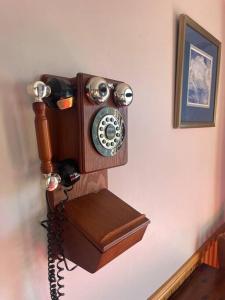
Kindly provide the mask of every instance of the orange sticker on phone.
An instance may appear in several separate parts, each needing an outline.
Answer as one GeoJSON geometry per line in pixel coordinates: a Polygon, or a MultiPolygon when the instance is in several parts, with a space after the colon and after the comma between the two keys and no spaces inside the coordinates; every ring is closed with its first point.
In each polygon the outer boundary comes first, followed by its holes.
{"type": "Polygon", "coordinates": [[[57,103],[58,108],[62,110],[70,108],[73,106],[73,97],[68,97],[70,98],[66,98],[58,100],[57,103]]]}

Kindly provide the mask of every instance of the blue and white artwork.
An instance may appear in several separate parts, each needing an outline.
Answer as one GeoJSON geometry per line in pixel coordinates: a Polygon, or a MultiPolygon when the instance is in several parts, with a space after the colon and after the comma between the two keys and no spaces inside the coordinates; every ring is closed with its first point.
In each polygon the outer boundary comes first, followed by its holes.
{"type": "Polygon", "coordinates": [[[191,44],[190,46],[189,69],[188,79],[187,102],[187,106],[206,108],[210,108],[210,101],[211,87],[212,75],[213,57],[191,44]]]}

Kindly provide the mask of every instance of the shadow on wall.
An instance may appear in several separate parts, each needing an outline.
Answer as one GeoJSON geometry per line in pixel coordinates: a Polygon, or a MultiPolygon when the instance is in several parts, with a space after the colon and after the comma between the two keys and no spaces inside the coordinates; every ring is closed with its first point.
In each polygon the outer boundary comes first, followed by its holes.
{"type": "Polygon", "coordinates": [[[45,233],[39,224],[44,215],[46,210],[44,200],[41,194],[39,175],[39,163],[36,148],[36,144],[31,101],[30,103],[26,92],[26,87],[24,83],[13,84],[0,80],[1,84],[0,89],[0,111],[2,123],[1,129],[3,148],[3,156],[1,177],[2,177],[0,190],[1,198],[0,206],[2,214],[1,220],[5,230],[2,231],[0,240],[2,253],[6,253],[1,261],[1,282],[5,282],[1,291],[2,299],[16,299],[20,300],[31,299],[45,299],[44,292],[37,288],[41,281],[46,281],[42,274],[41,269],[46,267],[46,250],[45,233]]]}
{"type": "MultiPolygon", "coordinates": [[[[216,121],[216,127],[220,129],[216,130],[218,134],[216,148],[217,146],[217,155],[215,158],[215,165],[214,182],[211,183],[214,185],[214,198],[214,217],[210,220],[202,227],[196,242],[196,250],[203,244],[205,240],[211,236],[216,230],[225,220],[225,190],[224,186],[225,182],[225,102],[222,100],[225,99],[225,87],[221,84],[222,89],[219,90],[218,98],[217,113],[216,115],[220,117],[216,121]]],[[[172,83],[173,97],[172,99],[175,99],[176,79],[176,63],[178,36],[178,30],[179,16],[181,12],[178,10],[174,9],[173,16],[173,47],[174,51],[173,56],[173,65],[174,65],[172,77],[173,78],[172,83]]],[[[225,54],[222,53],[221,59],[220,70],[220,84],[225,76],[225,54]]],[[[171,123],[173,128],[174,112],[174,100],[172,102],[172,110],[171,123]]],[[[224,8],[221,12],[222,16],[221,19],[224,20],[225,18],[225,1],[223,4],[224,8]]],[[[225,28],[223,27],[222,36],[225,36],[225,28]]]]}
{"type": "MultiPolygon", "coordinates": [[[[216,127],[218,127],[217,134],[217,145],[216,143],[217,150],[217,154],[215,158],[215,166],[216,164],[214,175],[214,189],[215,193],[214,206],[214,211],[215,213],[213,219],[208,221],[202,229],[200,234],[196,242],[196,249],[200,247],[204,242],[208,238],[212,235],[225,220],[225,187],[224,189],[225,183],[225,101],[224,103],[225,95],[225,86],[221,84],[225,76],[225,52],[223,46],[221,48],[220,77],[219,78],[219,90],[217,102],[216,121],[216,127]]],[[[222,15],[221,20],[225,20],[225,4],[223,1],[223,9],[220,10],[222,15]]],[[[222,26],[222,36],[225,37],[225,28],[222,26]]]]}
{"type": "Polygon", "coordinates": [[[212,220],[209,220],[205,225],[201,227],[201,232],[200,232],[196,241],[196,245],[195,248],[196,250],[200,248],[207,239],[211,237],[220,226],[223,222],[224,216],[224,204],[221,204],[220,210],[219,208],[217,214],[213,216],[212,220]]]}
{"type": "MultiPolygon", "coordinates": [[[[20,14],[14,18],[6,11],[1,20],[2,24],[8,24],[9,20],[11,25],[3,37],[7,37],[3,47],[0,77],[0,135],[1,147],[0,200],[1,222],[4,229],[0,234],[0,245],[4,257],[0,258],[1,269],[0,274],[0,279],[3,284],[0,293],[0,299],[35,300],[46,299],[49,294],[47,275],[46,240],[46,233],[39,223],[46,215],[46,204],[40,188],[40,163],[38,158],[34,122],[34,114],[32,108],[32,99],[27,95],[26,88],[27,83],[17,78],[29,78],[34,81],[34,75],[46,72],[58,75],[58,70],[64,70],[66,76],[74,76],[74,71],[79,69],[79,55],[74,48],[79,37],[74,34],[74,29],[65,34],[66,27],[62,27],[60,22],[56,22],[52,10],[46,10],[41,23],[37,14],[24,19],[20,14]],[[20,26],[15,25],[19,22],[20,26]]],[[[61,11],[56,7],[57,15],[61,11]]],[[[33,4],[27,6],[33,8],[33,4]]],[[[81,29],[79,34],[83,36],[81,29]]]]}
{"type": "MultiPolygon", "coordinates": [[[[217,167],[215,171],[215,180],[216,178],[215,187],[217,192],[216,196],[215,209],[218,211],[221,207],[225,208],[225,190],[224,186],[225,182],[225,101],[224,103],[225,95],[225,85],[221,83],[224,81],[225,75],[225,54],[224,45],[221,45],[221,60],[220,69],[219,88],[217,112],[220,116],[218,119],[217,125],[220,129],[218,130],[217,143],[217,147],[218,151],[216,159],[217,159],[216,163],[217,167]]],[[[225,2],[222,2],[223,9],[221,9],[222,19],[223,21],[225,18],[225,2]]],[[[222,36],[225,37],[225,29],[223,25],[222,30],[222,36]]],[[[223,221],[225,221],[225,216],[223,216],[223,221]]]]}
{"type": "Polygon", "coordinates": [[[6,140],[8,144],[7,147],[12,165],[14,168],[15,173],[14,174],[17,178],[19,174],[20,180],[27,180],[29,176],[35,172],[39,163],[37,155],[35,134],[33,122],[32,101],[29,102],[29,98],[26,92],[26,85],[23,83],[18,83],[13,86],[4,85],[3,89],[1,88],[4,94],[2,98],[7,99],[2,106],[1,109],[3,116],[5,128],[6,140]]]}
{"type": "Polygon", "coordinates": [[[172,99],[171,104],[172,102],[172,107],[171,112],[172,110],[171,123],[172,127],[174,127],[174,112],[175,114],[174,104],[176,85],[176,78],[177,60],[177,56],[178,38],[178,32],[179,16],[179,12],[175,10],[173,13],[173,31],[172,29],[173,35],[172,39],[173,41],[173,50],[174,48],[173,55],[173,60],[172,62],[174,67],[172,76],[173,80],[171,81],[172,83],[172,89],[173,93],[172,95],[172,99]]]}

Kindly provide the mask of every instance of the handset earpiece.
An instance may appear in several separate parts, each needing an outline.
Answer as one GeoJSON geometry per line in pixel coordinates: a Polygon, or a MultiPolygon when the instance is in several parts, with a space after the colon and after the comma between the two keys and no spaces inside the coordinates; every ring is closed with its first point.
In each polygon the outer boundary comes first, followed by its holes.
{"type": "Polygon", "coordinates": [[[61,110],[67,109],[72,107],[74,103],[74,93],[75,93],[70,81],[66,79],[58,78],[51,77],[46,83],[50,88],[51,89],[51,93],[50,94],[45,100],[48,106],[53,108],[57,108],[61,110]]]}
{"type": "Polygon", "coordinates": [[[107,101],[110,95],[110,90],[111,86],[104,78],[98,77],[93,77],[91,78],[90,78],[86,85],[86,94],[88,98],[91,102],[95,104],[99,104],[103,103],[107,101]]]}
{"type": "Polygon", "coordinates": [[[71,84],[68,80],[59,78],[56,78],[52,77],[45,83],[41,81],[37,81],[29,85],[27,89],[29,94],[35,97],[35,102],[44,102],[49,107],[58,109],[62,110],[67,109],[72,107],[74,103],[74,90],[71,84]]]}
{"type": "Polygon", "coordinates": [[[130,105],[133,99],[133,92],[131,88],[128,84],[124,83],[120,83],[118,84],[117,84],[114,90],[114,101],[116,105],[121,106],[126,106],[130,105]]]}
{"type": "Polygon", "coordinates": [[[63,187],[69,188],[67,187],[70,187],[75,183],[80,180],[80,174],[78,170],[78,168],[73,159],[66,159],[65,160],[58,162],[54,163],[54,165],[55,173],[47,174],[45,177],[45,184],[46,190],[51,191],[52,191],[56,190],[60,183],[63,187]]]}
{"type": "Polygon", "coordinates": [[[65,187],[69,187],[73,185],[76,182],[80,180],[80,174],[78,170],[78,168],[73,159],[66,159],[64,160],[56,163],[57,174],[58,173],[61,179],[61,185],[63,185],[65,187]]]}

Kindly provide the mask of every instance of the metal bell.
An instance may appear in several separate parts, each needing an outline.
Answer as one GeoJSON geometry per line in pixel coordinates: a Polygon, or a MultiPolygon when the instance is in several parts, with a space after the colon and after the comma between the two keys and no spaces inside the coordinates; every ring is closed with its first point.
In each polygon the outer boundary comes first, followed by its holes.
{"type": "Polygon", "coordinates": [[[111,85],[109,85],[105,79],[100,77],[91,77],[86,86],[86,94],[88,98],[92,103],[99,104],[103,103],[108,100],[108,99],[110,95],[110,89],[111,85]]]}
{"type": "Polygon", "coordinates": [[[114,101],[116,105],[121,106],[126,106],[130,105],[133,99],[133,92],[131,88],[128,84],[124,83],[120,83],[115,87],[114,94],[114,101]]]}

